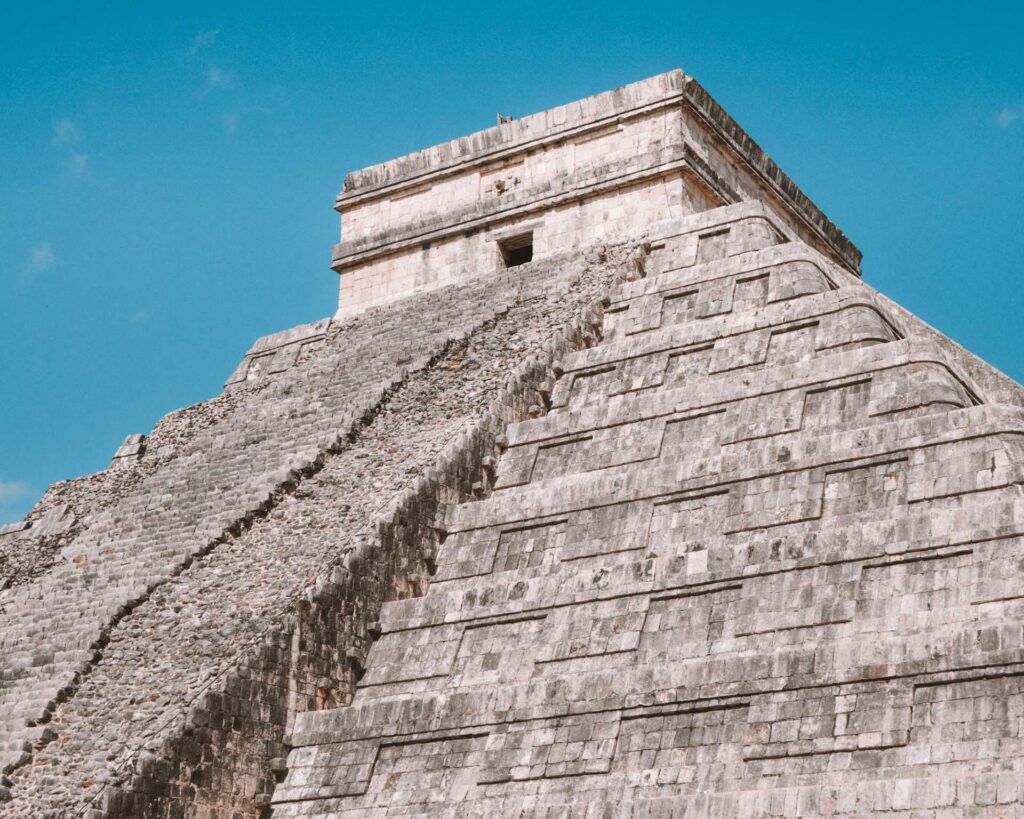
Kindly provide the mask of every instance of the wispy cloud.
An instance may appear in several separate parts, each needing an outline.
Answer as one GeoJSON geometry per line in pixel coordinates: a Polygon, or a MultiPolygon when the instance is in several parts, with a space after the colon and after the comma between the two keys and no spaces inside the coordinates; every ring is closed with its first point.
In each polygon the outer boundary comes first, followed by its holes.
{"type": "Polygon", "coordinates": [[[16,481],[0,481],[0,525],[20,520],[29,510],[36,492],[28,482],[15,480],[16,481]]]}
{"type": "Polygon", "coordinates": [[[83,140],[78,123],[73,118],[60,118],[54,122],[51,143],[64,157],[64,163],[66,171],[75,178],[82,178],[87,175],[89,168],[90,155],[80,148],[83,140]]]}
{"type": "Polygon", "coordinates": [[[151,317],[149,312],[144,309],[137,309],[130,318],[130,323],[135,324],[148,321],[151,317]]]}
{"type": "Polygon", "coordinates": [[[223,128],[229,132],[233,133],[237,131],[242,123],[243,118],[247,120],[251,119],[251,114],[271,115],[275,113],[277,109],[270,106],[258,104],[244,105],[224,113],[220,116],[220,121],[223,128]]]}
{"type": "Polygon", "coordinates": [[[1024,118],[1024,102],[1013,106],[1008,106],[1003,108],[996,117],[996,123],[1000,128],[1005,128],[1018,121],[1024,118]]]}
{"type": "Polygon", "coordinates": [[[32,247],[29,252],[27,261],[23,267],[21,277],[23,284],[30,284],[38,274],[52,267],[55,261],[55,255],[49,242],[43,242],[32,247]]]}
{"type": "Polygon", "coordinates": [[[84,153],[72,153],[69,162],[69,168],[72,175],[79,178],[85,176],[88,171],[89,159],[89,155],[84,153]]]}
{"type": "Polygon", "coordinates": [[[31,487],[26,481],[0,481],[0,504],[7,504],[22,500],[29,496],[33,492],[31,487]]]}
{"type": "Polygon", "coordinates": [[[194,37],[191,52],[194,55],[205,49],[210,48],[215,42],[219,33],[219,29],[210,29],[198,32],[194,37]]]}
{"type": "Polygon", "coordinates": [[[54,261],[54,255],[50,244],[46,242],[32,248],[31,255],[31,266],[37,270],[44,270],[50,267],[54,261]]]}
{"type": "MultiPolygon", "coordinates": [[[[197,91],[197,98],[214,103],[221,112],[215,114],[221,127],[228,133],[235,133],[255,115],[272,115],[280,106],[266,103],[268,96],[265,92],[260,94],[260,102],[253,102],[252,88],[247,88],[244,79],[240,79],[232,68],[214,62],[213,47],[219,34],[219,28],[198,32],[194,37],[192,51],[197,67],[205,65],[202,86],[197,91]],[[212,50],[210,55],[199,53],[212,50]]],[[[271,89],[270,99],[283,95],[278,91],[271,89]]]]}
{"type": "Polygon", "coordinates": [[[55,146],[66,146],[75,144],[79,138],[79,130],[76,122],[67,118],[54,121],[51,144],[55,146]]]}
{"type": "Polygon", "coordinates": [[[211,65],[207,72],[206,79],[206,83],[209,88],[229,89],[233,86],[235,77],[234,72],[211,65]]]}

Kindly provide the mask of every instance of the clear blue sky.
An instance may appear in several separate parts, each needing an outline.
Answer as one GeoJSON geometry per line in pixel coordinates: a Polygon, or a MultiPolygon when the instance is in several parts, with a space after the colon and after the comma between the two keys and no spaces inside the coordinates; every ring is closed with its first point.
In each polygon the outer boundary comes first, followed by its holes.
{"type": "Polygon", "coordinates": [[[1024,379],[1019,275],[1024,269],[1024,4],[855,4],[841,13],[825,3],[408,3],[179,3],[3,3],[0,21],[0,522],[20,517],[52,481],[102,469],[126,433],[148,431],[165,412],[214,395],[255,337],[332,313],[337,279],[328,266],[338,218],[331,208],[345,172],[490,125],[496,112],[522,115],[678,67],[697,77],[865,253],[865,279],[1018,380],[1024,379]]]}

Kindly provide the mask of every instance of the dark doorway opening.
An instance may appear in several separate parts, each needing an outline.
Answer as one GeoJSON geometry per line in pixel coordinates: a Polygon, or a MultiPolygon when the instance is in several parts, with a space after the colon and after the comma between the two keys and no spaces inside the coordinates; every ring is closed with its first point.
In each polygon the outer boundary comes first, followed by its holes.
{"type": "Polygon", "coordinates": [[[533,233],[531,231],[526,233],[504,239],[498,242],[498,248],[506,268],[512,268],[530,262],[533,257],[533,233]]]}

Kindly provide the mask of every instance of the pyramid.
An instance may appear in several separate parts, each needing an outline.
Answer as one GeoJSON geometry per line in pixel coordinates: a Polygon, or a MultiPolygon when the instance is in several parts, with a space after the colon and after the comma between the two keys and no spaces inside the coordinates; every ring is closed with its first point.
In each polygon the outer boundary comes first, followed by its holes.
{"type": "Polygon", "coordinates": [[[857,250],[690,76],[674,71],[350,174],[338,199],[343,235],[333,254],[341,292],[335,316],[257,340],[218,397],[165,417],[150,434],[128,437],[106,472],[54,485],[27,519],[0,532],[0,755],[3,816],[179,817],[591,816],[1024,816],[1024,390],[861,281],[857,250]]]}

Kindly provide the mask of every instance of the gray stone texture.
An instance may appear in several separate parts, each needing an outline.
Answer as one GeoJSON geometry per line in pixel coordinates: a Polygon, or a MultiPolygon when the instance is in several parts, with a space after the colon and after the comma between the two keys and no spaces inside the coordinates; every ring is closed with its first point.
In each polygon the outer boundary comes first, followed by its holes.
{"type": "Polygon", "coordinates": [[[754,230],[757,219],[742,219],[704,251],[703,228],[733,219],[726,207],[651,234],[646,276],[610,293],[600,344],[562,357],[548,415],[511,425],[491,496],[449,508],[436,573],[425,597],[384,603],[380,630],[350,706],[302,714],[296,719],[286,780],[274,791],[275,816],[521,815],[868,816],[894,812],[917,816],[1016,815],[1024,804],[1022,741],[1024,650],[1018,577],[1024,554],[1020,410],[986,403],[981,389],[933,339],[912,337],[868,286],[806,246],[754,230]]]}
{"type": "Polygon", "coordinates": [[[856,249],[689,76],[673,72],[351,174],[339,199],[349,223],[333,258],[342,279],[339,315],[258,339],[228,379],[222,395],[165,416],[150,433],[128,435],[105,472],[55,484],[24,522],[0,528],[0,816],[84,817],[685,816],[1024,816],[1024,390],[860,281],[856,249]],[[496,242],[530,232],[534,261],[505,270],[496,242]]]}
{"type": "Polygon", "coordinates": [[[284,730],[295,711],[345,703],[371,638],[368,633],[383,599],[422,592],[428,572],[421,530],[432,544],[438,504],[481,493],[499,429],[545,401],[537,389],[553,377],[541,362],[590,338],[590,304],[622,266],[609,258],[538,265],[525,274],[480,277],[452,292],[438,292],[349,321],[330,332],[313,357],[299,358],[290,369],[244,379],[227,394],[235,410],[197,434],[189,467],[172,460],[140,482],[121,502],[137,507],[154,500],[168,516],[114,538],[95,522],[68,547],[86,560],[70,558],[35,582],[5,593],[3,640],[16,648],[20,625],[34,642],[33,654],[20,664],[4,653],[8,801],[4,816],[77,815],[88,806],[104,815],[174,815],[183,803],[218,816],[224,807],[254,809],[274,784],[271,760],[285,757],[284,730]],[[216,474],[242,477],[250,449],[269,441],[280,459],[295,464],[288,447],[320,436],[307,461],[256,480],[262,504],[250,512],[216,474]],[[160,546],[178,537],[191,496],[196,507],[222,515],[223,527],[211,540],[187,539],[188,552],[167,552],[160,546]],[[125,561],[150,572],[147,589],[121,584],[125,561]],[[179,468],[191,477],[184,496],[166,488],[179,468]],[[67,646],[88,641],[86,650],[71,657],[67,646]],[[107,609],[90,609],[105,598],[113,601],[107,609]]]}

